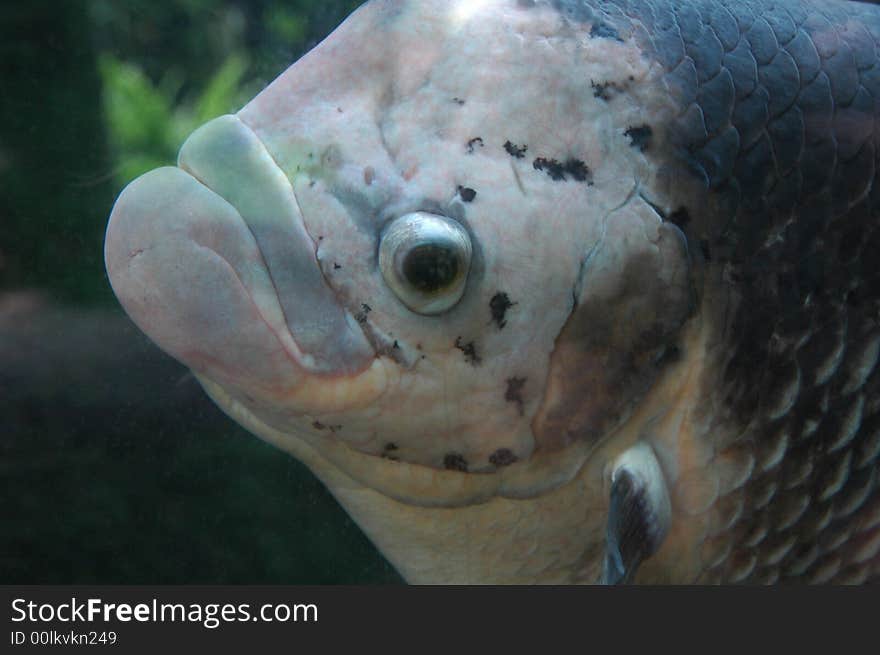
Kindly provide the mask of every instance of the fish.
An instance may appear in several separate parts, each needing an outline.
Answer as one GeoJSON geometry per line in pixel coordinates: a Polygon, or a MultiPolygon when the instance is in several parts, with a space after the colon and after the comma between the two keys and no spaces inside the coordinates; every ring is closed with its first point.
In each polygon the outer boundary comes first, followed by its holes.
{"type": "Polygon", "coordinates": [[[370,0],[235,114],[220,116],[197,129],[182,145],[177,164],[147,173],[122,190],[105,232],[105,262],[112,289],[129,316],[158,346],[188,367],[211,398],[238,424],[301,461],[315,474],[406,581],[419,584],[686,584],[863,583],[880,579],[880,307],[878,143],[880,110],[880,10],[868,4],[827,0],[370,0]]]}

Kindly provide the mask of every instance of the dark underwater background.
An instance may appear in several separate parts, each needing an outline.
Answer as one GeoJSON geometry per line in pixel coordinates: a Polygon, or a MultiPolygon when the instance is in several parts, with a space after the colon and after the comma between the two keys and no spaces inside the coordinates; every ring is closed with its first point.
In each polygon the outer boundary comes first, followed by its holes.
{"type": "Polygon", "coordinates": [[[0,6],[0,495],[0,583],[284,583],[289,584],[396,583],[400,578],[305,467],[239,428],[213,405],[187,370],[159,351],[127,320],[114,298],[103,267],[103,234],[113,201],[125,184],[143,171],[174,162],[177,149],[191,131],[206,120],[237,109],[340,23],[361,2],[334,0],[16,0],[0,6]]]}

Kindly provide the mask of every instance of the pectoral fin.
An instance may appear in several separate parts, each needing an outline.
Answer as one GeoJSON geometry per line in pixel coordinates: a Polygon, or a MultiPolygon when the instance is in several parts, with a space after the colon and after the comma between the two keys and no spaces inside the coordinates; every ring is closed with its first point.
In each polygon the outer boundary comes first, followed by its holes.
{"type": "Polygon", "coordinates": [[[671,507],[666,482],[653,450],[647,443],[639,442],[620,456],[615,462],[612,470],[609,513],[606,531],[606,550],[602,583],[607,584],[625,584],[631,581],[642,561],[654,554],[659,548],[667,534],[671,518],[671,507]]]}

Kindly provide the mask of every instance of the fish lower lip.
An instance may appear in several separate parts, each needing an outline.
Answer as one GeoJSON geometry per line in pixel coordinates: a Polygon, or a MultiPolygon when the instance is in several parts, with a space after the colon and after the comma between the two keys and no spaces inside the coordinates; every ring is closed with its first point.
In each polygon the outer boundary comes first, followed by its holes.
{"type": "Polygon", "coordinates": [[[313,243],[306,231],[289,181],[250,129],[234,116],[223,116],[199,128],[180,149],[179,168],[166,167],[147,173],[130,184],[116,201],[107,230],[104,253],[113,289],[134,321],[165,350],[194,369],[215,379],[276,390],[301,385],[304,374],[335,377],[356,375],[369,367],[376,355],[355,320],[342,307],[321,273],[313,243]]]}

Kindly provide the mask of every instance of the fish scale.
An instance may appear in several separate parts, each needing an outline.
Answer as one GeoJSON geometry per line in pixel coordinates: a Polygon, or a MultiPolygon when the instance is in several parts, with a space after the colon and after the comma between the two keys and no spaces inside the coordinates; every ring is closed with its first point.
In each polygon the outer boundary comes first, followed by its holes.
{"type": "MultiPolygon", "coordinates": [[[[860,413],[843,427],[834,414],[846,414],[848,399],[839,393],[849,380],[841,355],[854,338],[840,328],[848,319],[876,327],[876,298],[866,307],[848,307],[838,288],[819,289],[816,280],[801,275],[791,280],[791,263],[768,253],[758,273],[743,265],[743,311],[733,319],[733,333],[747,336],[734,345],[729,369],[740,383],[725,401],[756,421],[743,440],[758,449],[766,443],[775,445],[772,461],[788,460],[787,467],[810,463],[809,470],[792,473],[793,489],[762,510],[754,507],[768,481],[779,474],[779,465],[761,471],[745,484],[745,512],[728,532],[736,543],[742,533],[770,513],[773,533],[792,542],[780,559],[763,544],[734,550],[726,560],[715,563],[719,581],[760,581],[774,578],[773,571],[759,563],[769,559],[784,578],[803,576],[839,582],[859,573],[859,562],[832,575],[825,565],[839,555],[846,562],[849,539],[824,539],[852,515],[872,508],[865,502],[876,486],[876,462],[869,463],[860,474],[850,475],[851,455],[872,437],[869,427],[878,415],[860,413]],[[769,347],[782,322],[811,321],[804,345],[775,352],[769,347]],[[827,388],[834,400],[819,419],[824,425],[813,434],[799,429],[812,409],[815,392],[827,388]],[[797,392],[784,416],[762,416],[758,401],[794,387],[797,392]],[[779,303],[779,285],[800,282],[799,303],[779,303]],[[802,527],[820,517],[831,506],[832,522],[812,535],[802,527]],[[786,449],[777,435],[792,430],[799,437],[786,449]],[[822,471],[833,470],[831,482],[823,482],[822,471]],[[793,384],[794,371],[800,371],[801,385],[793,384]],[[753,568],[743,565],[755,556],[759,562],[753,568]],[[786,315],[776,316],[779,306],[786,307],[786,315]],[[774,274],[785,279],[772,285],[774,274]],[[767,321],[754,318],[758,309],[767,321]]],[[[822,58],[821,71],[833,82],[825,87],[826,96],[809,94],[801,104],[803,86],[781,85],[789,94],[778,101],[778,95],[744,113],[736,108],[749,102],[749,95],[739,99],[729,113],[742,121],[732,126],[739,131],[766,131],[770,147],[752,146],[753,157],[745,156],[744,176],[719,176],[717,168],[705,171],[710,183],[736,199],[797,164],[804,143],[821,144],[832,136],[815,129],[804,129],[802,115],[807,114],[811,125],[822,126],[816,111],[827,111],[825,119],[832,127],[845,123],[843,111],[861,89],[871,97],[880,98],[874,70],[877,59],[865,56],[859,71],[853,51],[862,52],[877,45],[861,36],[852,44],[832,26],[840,23],[840,15],[865,18],[877,25],[876,14],[859,7],[824,3],[809,7],[812,20],[781,20],[771,33],[768,21],[753,21],[747,35],[757,67],[739,66],[733,69],[736,88],[775,89],[775,79],[794,80],[794,72],[807,82],[816,57],[809,47],[810,37],[825,25],[836,32],[816,48],[822,58]],[[789,45],[785,59],[778,58],[778,42],[789,45]],[[755,117],[773,119],[764,124],[755,117]]],[[[841,184],[832,188],[834,197],[848,200],[798,231],[798,210],[823,191],[815,178],[780,197],[771,193],[749,203],[747,219],[741,212],[719,237],[740,244],[731,260],[749,262],[757,253],[753,246],[782,221],[793,220],[784,238],[796,240],[799,252],[820,251],[827,279],[845,265],[828,256],[847,228],[847,210],[864,190],[876,188],[874,144],[877,138],[871,119],[869,129],[855,139],[838,140],[838,162],[830,168],[829,177],[848,180],[851,192],[841,184]],[[855,153],[864,148],[870,153],[869,166],[848,166],[855,153]],[[739,236],[745,229],[751,234],[746,241],[739,236]]],[[[709,142],[691,144],[686,153],[701,161],[717,147],[710,138],[722,128],[706,120],[709,142]]],[[[688,7],[710,13],[709,4],[724,8],[736,16],[755,15],[751,3],[695,3],[688,7]]],[[[874,397],[880,379],[869,360],[859,374],[874,397]]],[[[691,48],[688,53],[715,62],[718,53],[691,48]]],[[[877,216],[867,196],[865,216],[877,216]]],[[[781,11],[798,3],[776,3],[781,11]]]]}
{"type": "MultiPolygon", "coordinates": [[[[600,7],[615,6],[647,27],[654,53],[669,72],[668,79],[682,109],[673,129],[682,160],[731,203],[730,226],[700,225],[692,229],[712,235],[710,247],[720,243],[727,249],[743,307],[732,319],[727,377],[737,381],[723,398],[750,426],[739,443],[720,453],[710,466],[732,457],[748,474],[720,492],[715,505],[706,511],[736,520],[720,520],[725,529],[711,533],[704,580],[722,582],[764,582],[798,578],[840,583],[880,574],[879,540],[867,538],[880,521],[868,500],[876,491],[878,461],[862,457],[861,471],[850,470],[854,452],[872,449],[877,434],[869,428],[880,416],[861,393],[854,402],[843,393],[856,369],[857,386],[876,399],[880,377],[875,370],[876,344],[878,297],[874,294],[853,307],[841,293],[868,282],[836,255],[834,244],[866,238],[849,227],[849,215],[876,230],[877,152],[876,103],[880,101],[875,39],[864,28],[842,33],[838,26],[848,18],[861,19],[873,34],[880,32],[880,21],[874,9],[845,3],[778,2],[770,13],[763,3],[703,1],[683,3],[603,2],[600,7]],[[815,254],[825,280],[842,281],[823,288],[819,275],[785,257],[787,241],[800,253],[815,254]],[[746,534],[765,522],[772,537],[750,546],[729,549],[719,558],[717,544],[741,543],[746,534]],[[767,489],[781,473],[783,459],[786,493],[768,502],[767,489]],[[827,390],[831,400],[817,417],[815,396],[827,390]],[[793,345],[787,326],[808,323],[793,345]],[[868,341],[846,329],[848,322],[861,324],[868,341]],[[748,465],[762,449],[770,450],[761,467],[748,465]],[[865,516],[861,533],[850,534],[845,527],[865,516]],[[766,245],[767,236],[777,229],[777,242],[766,245]],[[803,208],[822,208],[804,219],[803,208]],[[815,431],[804,426],[810,420],[820,423],[815,431]],[[864,542],[857,562],[851,555],[864,542]],[[807,177],[798,167],[809,161],[807,177]],[[830,193],[831,203],[816,201],[830,193]]],[[[590,3],[555,3],[585,7],[590,3]]]]}

